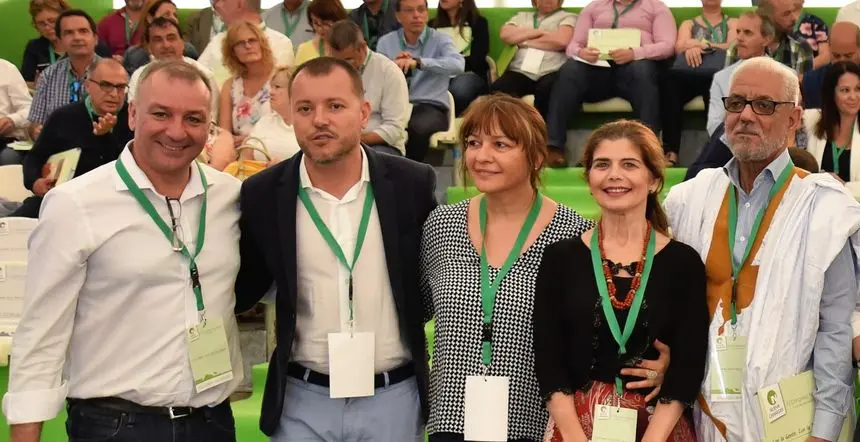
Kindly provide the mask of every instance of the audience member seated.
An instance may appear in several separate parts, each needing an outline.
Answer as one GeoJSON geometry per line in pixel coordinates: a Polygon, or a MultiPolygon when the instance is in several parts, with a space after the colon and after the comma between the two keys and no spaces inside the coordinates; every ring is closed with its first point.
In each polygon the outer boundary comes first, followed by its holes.
{"type": "MultiPolygon", "coordinates": [[[[274,59],[274,64],[292,66],[294,59],[293,45],[287,36],[269,28],[263,23],[259,12],[260,0],[220,0],[216,2],[219,14],[228,26],[241,23],[249,22],[257,26],[263,37],[255,37],[265,41],[274,59]]],[[[224,49],[223,42],[227,35],[226,30],[214,36],[197,61],[212,71],[218,84],[223,85],[225,81],[233,75],[227,65],[227,56],[234,53],[231,48],[224,49]]]]}
{"type": "MultiPolygon", "coordinates": [[[[796,0],[761,0],[759,6],[760,12],[774,23],[775,29],[775,38],[768,48],[768,55],[793,69],[801,76],[813,68],[813,50],[806,41],[797,39],[792,35],[799,16],[796,0]]],[[[733,44],[726,55],[726,66],[733,64],[738,60],[737,49],[733,44]]]]}
{"type": "MultiPolygon", "coordinates": [[[[687,172],[684,179],[686,181],[692,179],[702,170],[712,168],[722,167],[734,156],[727,145],[728,141],[725,132],[725,125],[722,121],[716,128],[705,145],[699,152],[697,159],[687,168],[687,172]]],[[[721,101],[720,106],[723,105],[721,101]]]]}
{"type": "MultiPolygon", "coordinates": [[[[271,160],[270,166],[291,157],[300,150],[292,123],[292,115],[289,92],[289,81],[292,74],[292,67],[280,66],[275,69],[270,80],[271,92],[271,112],[263,116],[252,129],[246,144],[259,147],[257,140],[262,143],[271,160]]],[[[265,162],[266,158],[261,152],[255,151],[242,151],[239,156],[244,159],[252,159],[265,162]]]]}
{"type": "MultiPolygon", "coordinates": [[[[66,55],[66,51],[63,47],[60,39],[56,32],[56,20],[62,12],[71,8],[65,0],[30,0],[29,12],[36,30],[40,33],[40,37],[30,40],[25,47],[21,68],[21,72],[28,85],[33,87],[42,71],[66,55]]],[[[109,48],[104,44],[99,42],[96,47],[96,53],[103,57],[109,57],[111,53],[109,48]]]]}
{"type": "Polygon", "coordinates": [[[448,113],[455,111],[449,107],[448,90],[450,77],[463,73],[465,64],[464,58],[455,47],[451,37],[428,26],[428,10],[426,0],[396,0],[396,16],[403,29],[386,34],[380,39],[378,45],[379,52],[392,60],[406,75],[412,111],[407,128],[406,157],[418,161],[423,161],[428,150],[430,137],[436,132],[449,129],[448,113]]]}
{"type": "MultiPolygon", "coordinates": [[[[184,45],[182,33],[177,22],[164,17],[154,19],[144,30],[143,39],[143,45],[151,56],[152,60],[180,59],[196,67],[206,78],[211,92],[212,104],[212,118],[217,121],[219,105],[219,88],[211,71],[193,59],[182,55],[184,45]]],[[[140,79],[144,71],[151,63],[147,63],[134,71],[129,82],[129,101],[133,102],[140,79]]]]}
{"type": "MultiPolygon", "coordinates": [[[[831,63],[836,63],[846,61],[860,63],[860,28],[852,22],[837,22],[832,26],[830,39],[831,63]]],[[[803,76],[802,83],[803,100],[805,109],[816,109],[821,107],[821,94],[824,78],[829,64],[808,72],[803,76]]]]}
{"type": "Polygon", "coordinates": [[[399,0],[363,0],[363,4],[349,12],[349,18],[361,27],[364,38],[371,50],[376,51],[378,40],[384,35],[398,29],[401,25],[396,18],[394,3],[399,0]]]}
{"type": "Polygon", "coordinates": [[[813,68],[817,68],[826,65],[830,62],[830,56],[829,31],[827,24],[819,17],[813,14],[803,11],[803,0],[795,3],[795,10],[792,14],[798,14],[793,30],[792,36],[799,40],[806,41],[813,51],[813,68]]]}
{"type": "MultiPolygon", "coordinates": [[[[196,12],[191,15],[188,20],[186,33],[189,41],[195,48],[198,53],[202,53],[208,46],[210,40],[217,34],[226,30],[226,25],[221,19],[214,7],[207,7],[196,12]]],[[[212,1],[213,5],[216,2],[212,1]]]]}
{"type": "Polygon", "coordinates": [[[101,40],[107,44],[111,51],[111,54],[121,60],[121,58],[130,46],[139,44],[142,32],[141,26],[137,26],[142,23],[144,10],[143,9],[145,0],[125,0],[125,6],[118,10],[104,17],[98,24],[98,34],[101,40]]]}
{"type": "Polygon", "coordinates": [[[43,124],[54,110],[67,104],[83,101],[88,88],[83,87],[88,74],[97,61],[101,59],[94,51],[98,40],[95,23],[91,17],[82,10],[67,10],[59,15],[56,24],[56,31],[62,42],[63,47],[68,48],[67,56],[44,70],[37,85],[32,105],[28,119],[31,123],[30,130],[31,138],[37,138],[43,124]]]}
{"type": "Polygon", "coordinates": [[[481,15],[473,0],[440,0],[435,18],[430,22],[430,26],[450,36],[456,47],[465,58],[465,72],[452,78],[449,86],[449,90],[454,98],[455,102],[456,116],[462,114],[471,103],[479,96],[488,93],[489,73],[489,65],[486,59],[489,51],[489,29],[487,20],[481,15]]]}
{"type": "Polygon", "coordinates": [[[858,124],[858,111],[860,111],[860,66],[851,62],[839,62],[831,66],[825,74],[822,91],[822,109],[808,109],[804,111],[804,122],[809,139],[807,149],[814,156],[822,171],[828,172],[845,184],[849,192],[856,197],[860,197],[860,154],[854,156],[854,145],[860,146],[860,134],[858,124]]]}
{"type": "Polygon", "coordinates": [[[594,0],[580,12],[573,38],[565,51],[570,58],[561,68],[551,94],[547,116],[550,148],[555,152],[555,157],[550,157],[552,167],[564,166],[563,156],[566,140],[568,122],[581,111],[582,102],[597,102],[619,96],[630,102],[635,116],[657,134],[660,128],[659,60],[672,56],[677,35],[675,20],[667,6],[659,0],[594,0]],[[611,59],[608,67],[594,66],[601,54],[598,49],[587,47],[590,29],[611,29],[638,29],[641,33],[641,47],[616,49],[608,54],[611,59]],[[586,62],[572,58],[576,57],[586,62]]]}
{"type": "Polygon", "coordinates": [[[231,24],[222,43],[223,58],[232,76],[223,85],[220,92],[219,117],[219,126],[234,135],[234,145],[238,147],[251,131],[258,120],[271,111],[270,104],[270,87],[269,82],[275,63],[269,42],[262,30],[252,22],[245,21],[231,24]]]}
{"type": "Polygon", "coordinates": [[[775,29],[772,21],[760,11],[744,11],[738,20],[736,41],[734,45],[736,53],[739,59],[734,63],[717,72],[714,76],[710,87],[706,129],[709,135],[713,134],[717,127],[725,122],[725,111],[722,98],[729,95],[730,78],[732,74],[742,61],[755,57],[766,55],[766,50],[774,40],[775,29]]]}
{"type": "Polygon", "coordinates": [[[705,104],[706,112],[709,105],[709,91],[714,74],[720,69],[724,60],[725,52],[736,38],[737,19],[729,17],[723,13],[720,0],[702,0],[702,14],[692,19],[683,21],[679,29],[675,49],[678,58],[683,57],[686,62],[686,68],[671,69],[661,77],[664,81],[661,85],[662,129],[663,148],[668,162],[672,167],[678,163],[684,119],[683,114],[683,107],[695,97],[702,96],[705,104]]]}
{"type": "Polygon", "coordinates": [[[796,147],[788,147],[789,155],[794,165],[811,173],[820,173],[820,168],[814,156],[807,150],[796,147]]]}
{"type": "Polygon", "coordinates": [[[847,4],[840,9],[836,17],[835,22],[850,22],[860,26],[860,0],[856,0],[847,4]]]}
{"type": "Polygon", "coordinates": [[[312,0],[307,9],[307,14],[314,32],[314,38],[303,43],[296,49],[295,64],[296,66],[300,65],[309,60],[326,55],[325,42],[325,37],[332,25],[336,22],[348,18],[347,12],[343,7],[340,0],[312,0]]]}
{"type": "Polygon", "coordinates": [[[26,130],[30,124],[27,118],[31,105],[32,99],[27,86],[16,66],[4,59],[0,59],[0,165],[19,164],[22,158],[18,152],[8,147],[8,143],[27,138],[26,130]]]}
{"type": "Polygon", "coordinates": [[[371,112],[367,124],[362,133],[361,142],[377,150],[396,155],[405,155],[406,127],[409,120],[409,92],[405,77],[396,64],[383,55],[370,50],[358,25],[348,19],[335,24],[329,33],[327,42],[333,56],[347,61],[361,73],[364,91],[364,98],[371,104],[371,112]]]}
{"type": "Polygon", "coordinates": [[[124,102],[128,83],[128,75],[120,63],[112,59],[103,59],[98,62],[86,82],[89,94],[85,100],[63,106],[52,113],[32,149],[25,158],[23,163],[24,185],[36,195],[29,198],[11,216],[38,217],[42,198],[56,183],[46,162],[54,154],[77,148],[82,150],[74,173],[76,177],[117,159],[125,144],[134,137],[128,125],[128,110],[124,102]]]}
{"type": "Polygon", "coordinates": [[[297,48],[303,43],[313,38],[315,34],[311,26],[307,13],[306,13],[310,0],[284,0],[263,13],[263,19],[268,27],[279,32],[289,37],[294,47],[297,48]]]}
{"type": "MultiPolygon", "coordinates": [[[[545,119],[547,115],[550,93],[557,77],[557,72],[568,58],[564,52],[573,35],[577,16],[561,9],[562,0],[533,0],[534,10],[519,13],[512,17],[500,30],[500,38],[504,43],[517,46],[516,52],[504,72],[491,86],[491,92],[501,92],[517,97],[535,95],[534,105],[545,119]],[[526,60],[530,61],[527,66],[526,60]]],[[[563,151],[549,151],[549,165],[564,163],[563,151]]]]}
{"type": "MultiPolygon", "coordinates": [[[[175,4],[172,0],[149,0],[146,7],[144,8],[145,14],[141,25],[145,32],[147,27],[151,24],[154,19],[162,17],[172,20],[178,24],[179,20],[177,16],[177,8],[175,4]]],[[[126,51],[123,60],[123,64],[129,74],[133,73],[140,67],[149,63],[152,59],[149,50],[145,47],[146,43],[142,36],[142,44],[131,47],[126,51]]],[[[183,42],[183,54],[186,58],[193,59],[198,59],[198,53],[192,44],[187,42],[183,42]]]]}

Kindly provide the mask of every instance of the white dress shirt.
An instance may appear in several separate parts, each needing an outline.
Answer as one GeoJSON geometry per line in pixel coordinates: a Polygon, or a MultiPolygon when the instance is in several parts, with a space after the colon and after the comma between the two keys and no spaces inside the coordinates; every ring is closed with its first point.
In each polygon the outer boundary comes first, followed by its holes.
{"type": "MultiPolygon", "coordinates": [[[[198,323],[198,314],[190,280],[188,259],[171,248],[170,242],[134,198],[115,170],[115,161],[52,189],[44,198],[39,223],[28,242],[30,248],[23,314],[13,341],[9,387],[2,404],[9,424],[46,421],[56,417],[66,398],[119,397],[145,406],[213,406],[223,402],[244,378],[235,313],[234,285],[239,266],[239,182],[234,178],[203,165],[208,184],[205,244],[197,259],[207,318],[221,317],[224,321],[234,379],[196,394],[186,343],[186,328],[198,323]]],[[[191,166],[191,177],[180,199],[182,237],[190,251],[195,249],[203,187],[197,167],[191,166]]],[[[131,176],[169,226],[170,220],[165,196],[159,195],[130,153],[131,141],[120,157],[131,176]]]]}
{"type": "MultiPolygon", "coordinates": [[[[245,143],[255,144],[257,140],[251,140],[254,138],[260,140],[269,154],[273,164],[282,161],[291,157],[299,151],[300,147],[296,138],[293,126],[286,124],[281,115],[273,110],[262,117],[254,126],[245,143]]],[[[262,153],[254,151],[254,160],[266,161],[262,153]]]]}
{"type": "Polygon", "coordinates": [[[406,127],[410,118],[410,111],[409,92],[405,77],[395,63],[383,55],[368,49],[368,54],[364,64],[360,69],[365,93],[365,99],[371,103],[371,112],[365,132],[376,132],[386,143],[395,148],[405,155],[405,145],[407,138],[406,127]]]}
{"type": "MultiPolygon", "coordinates": [[[[194,59],[187,57],[183,57],[183,61],[197,68],[205,76],[211,92],[211,111],[210,118],[214,121],[218,122],[218,116],[220,91],[219,84],[215,79],[211,70],[194,59]]],[[[136,95],[136,91],[139,85],[143,71],[153,62],[150,62],[134,71],[130,77],[128,94],[129,102],[134,102],[136,95]]],[[[155,61],[153,57],[150,58],[155,61]]]]}
{"type": "MultiPolygon", "coordinates": [[[[224,64],[222,54],[222,45],[227,32],[225,31],[214,36],[198,59],[198,62],[205,66],[213,73],[218,85],[223,86],[224,82],[232,76],[224,64]]],[[[283,34],[267,27],[265,23],[261,23],[260,27],[266,35],[274,57],[276,65],[280,65],[293,66],[294,54],[293,46],[290,39],[283,34]]]]}
{"type": "Polygon", "coordinates": [[[853,23],[860,26],[860,1],[854,1],[847,4],[841,8],[838,12],[835,22],[840,22],[844,21],[853,23]]]}
{"type": "Polygon", "coordinates": [[[9,117],[14,125],[14,130],[8,136],[20,139],[27,139],[26,129],[30,126],[27,118],[30,111],[32,100],[28,87],[25,81],[15,65],[3,59],[0,59],[0,118],[9,117]]]}
{"type": "MultiPolygon", "coordinates": [[[[340,263],[317,229],[302,202],[298,199],[296,215],[298,290],[296,325],[296,336],[291,361],[321,373],[328,373],[328,333],[349,332],[348,293],[349,271],[340,263]]],[[[397,312],[392,293],[378,214],[375,202],[370,215],[364,243],[353,273],[355,331],[375,333],[374,363],[376,373],[392,370],[410,361],[412,356],[401,339],[397,312]]],[[[309,178],[305,164],[307,157],[303,157],[299,167],[300,184],[307,192],[317,211],[342,249],[348,261],[352,260],[365,197],[370,181],[367,158],[362,149],[362,166],[361,179],[340,199],[314,187],[309,178]]]]}

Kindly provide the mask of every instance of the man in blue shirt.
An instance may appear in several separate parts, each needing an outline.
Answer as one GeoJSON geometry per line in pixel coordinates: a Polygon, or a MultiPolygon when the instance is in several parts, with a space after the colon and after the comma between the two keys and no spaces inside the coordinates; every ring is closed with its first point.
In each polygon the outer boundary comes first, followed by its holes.
{"type": "Polygon", "coordinates": [[[396,0],[395,7],[397,20],[403,28],[384,35],[378,42],[377,51],[395,62],[406,76],[409,89],[409,99],[413,106],[411,117],[407,127],[408,140],[406,144],[406,157],[418,161],[423,161],[429,146],[429,140],[433,133],[446,130],[448,126],[448,114],[451,110],[448,95],[450,77],[464,72],[465,60],[459,52],[450,37],[427,26],[428,18],[428,9],[426,0],[396,0]]]}
{"type": "Polygon", "coordinates": [[[856,63],[860,62],[860,29],[856,24],[849,22],[838,22],[832,25],[830,39],[831,62],[807,73],[803,78],[802,88],[804,105],[805,109],[821,108],[821,91],[826,70],[831,64],[844,61],[850,61],[856,63]]]}

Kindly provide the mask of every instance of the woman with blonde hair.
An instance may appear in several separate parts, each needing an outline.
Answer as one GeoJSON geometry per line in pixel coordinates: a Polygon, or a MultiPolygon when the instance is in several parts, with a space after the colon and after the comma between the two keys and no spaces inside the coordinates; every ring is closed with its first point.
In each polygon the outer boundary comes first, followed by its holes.
{"type": "Polygon", "coordinates": [[[600,126],[588,139],[582,162],[591,192],[603,212],[599,222],[592,230],[546,247],[535,288],[534,323],[535,369],[541,395],[552,418],[546,439],[555,442],[584,442],[607,434],[607,429],[623,440],[694,442],[696,438],[692,423],[684,412],[697,398],[704,376],[707,355],[709,322],[704,265],[694,249],[669,238],[667,217],[657,199],[664,183],[664,157],[660,143],[652,131],[639,122],[623,120],[600,126]],[[653,358],[660,341],[672,348],[672,356],[655,401],[648,400],[653,391],[629,383],[629,374],[644,374],[646,378],[661,378],[661,374],[649,369],[634,368],[645,358],[653,358]],[[619,436],[620,417],[637,423],[619,436]]]}
{"type": "MultiPolygon", "coordinates": [[[[291,157],[300,150],[292,124],[292,114],[288,86],[293,70],[288,66],[280,66],[275,69],[270,81],[271,93],[271,111],[259,120],[249,135],[250,145],[255,146],[255,142],[259,142],[269,155],[270,166],[291,157]]],[[[243,159],[268,160],[260,151],[246,151],[241,153],[243,159]]]]}
{"type": "Polygon", "coordinates": [[[233,76],[225,82],[221,89],[219,117],[219,126],[232,134],[234,138],[234,145],[239,146],[252,130],[257,121],[270,112],[270,86],[269,82],[274,66],[274,57],[266,35],[254,24],[248,21],[242,21],[229,27],[221,48],[225,65],[233,76]]]}

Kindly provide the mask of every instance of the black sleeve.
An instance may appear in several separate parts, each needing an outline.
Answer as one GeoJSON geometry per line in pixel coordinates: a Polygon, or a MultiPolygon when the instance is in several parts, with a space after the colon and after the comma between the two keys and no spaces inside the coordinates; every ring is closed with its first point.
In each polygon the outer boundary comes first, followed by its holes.
{"type": "Polygon", "coordinates": [[[430,214],[438,205],[435,194],[436,184],[436,175],[434,170],[431,166],[423,165],[425,172],[425,178],[422,183],[423,202],[420,209],[418,224],[416,225],[422,226],[422,232],[419,253],[419,286],[421,290],[423,310],[423,322],[425,323],[432,319],[435,313],[433,310],[432,299],[432,291],[429,284],[428,271],[428,265],[431,261],[428,256],[431,240],[430,236],[433,232],[428,231],[427,226],[427,220],[430,214]]]}
{"type": "Polygon", "coordinates": [[[467,71],[473,72],[486,81],[489,81],[488,76],[489,66],[486,60],[486,56],[488,55],[490,42],[488,22],[484,17],[478,16],[472,26],[472,45],[470,49],[470,54],[466,59],[467,71]]]}
{"type": "Polygon", "coordinates": [[[111,58],[113,54],[112,55],[112,51],[107,43],[101,40],[99,40],[95,49],[97,55],[103,58],[111,58]]]}
{"type": "Polygon", "coordinates": [[[23,164],[24,186],[28,189],[32,191],[34,182],[38,179],[42,177],[42,169],[50,156],[67,149],[71,147],[64,146],[62,139],[59,135],[66,131],[71,130],[66,125],[64,120],[68,120],[70,115],[66,115],[65,109],[58,109],[49,116],[39,136],[34,143],[33,147],[27,154],[24,159],[23,164]]]}
{"type": "Polygon", "coordinates": [[[674,315],[669,322],[675,324],[671,336],[671,342],[663,342],[670,347],[671,354],[670,361],[660,393],[661,402],[676,400],[691,407],[699,394],[704,377],[709,345],[709,314],[706,293],[706,277],[705,268],[700,258],[692,249],[689,255],[684,253],[683,259],[676,263],[678,271],[674,275],[685,277],[683,283],[678,284],[670,302],[678,307],[668,314],[674,315]]]}
{"type": "Polygon", "coordinates": [[[256,195],[249,189],[248,182],[242,184],[240,195],[240,252],[241,262],[235,286],[236,305],[235,310],[236,314],[248,311],[261,300],[273,283],[273,278],[270,273],[259,243],[254,239],[254,233],[264,234],[262,226],[254,226],[254,211],[251,206],[256,195]]]}
{"type": "Polygon", "coordinates": [[[21,69],[21,74],[26,82],[31,82],[35,81],[36,70],[38,65],[37,39],[29,41],[24,51],[21,69]]]}
{"type": "Polygon", "coordinates": [[[571,394],[585,382],[577,382],[573,379],[565,356],[572,348],[569,338],[571,327],[564,320],[563,311],[560,307],[561,298],[569,291],[565,286],[570,280],[564,268],[570,261],[569,256],[565,256],[566,242],[561,242],[547,246],[543,254],[536,282],[533,318],[533,329],[535,372],[540,394],[544,401],[548,401],[551,395],[556,392],[571,394]]]}

